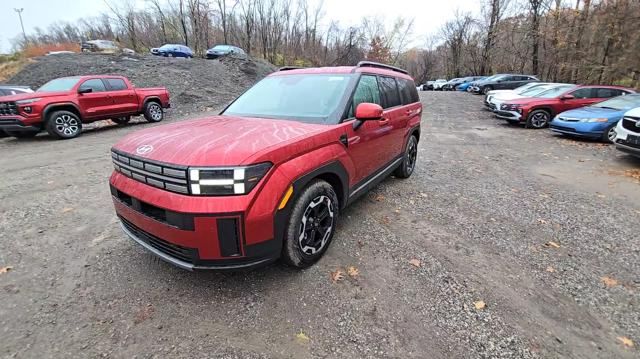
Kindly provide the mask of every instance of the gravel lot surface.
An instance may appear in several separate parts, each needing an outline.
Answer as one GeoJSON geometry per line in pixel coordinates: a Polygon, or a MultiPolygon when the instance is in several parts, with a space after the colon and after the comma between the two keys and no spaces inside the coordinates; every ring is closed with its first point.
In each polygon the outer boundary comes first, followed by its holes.
{"type": "Polygon", "coordinates": [[[158,260],[123,235],[114,215],[107,183],[112,168],[108,148],[126,133],[151,125],[141,122],[128,127],[100,126],[71,141],[55,141],[44,135],[28,140],[0,139],[0,267],[13,267],[0,275],[0,357],[71,357],[368,358],[533,358],[537,357],[602,358],[637,358],[640,339],[640,185],[630,170],[640,168],[640,162],[617,152],[612,146],[558,137],[546,130],[536,131],[506,125],[482,109],[481,97],[462,93],[422,93],[425,109],[417,170],[408,181],[390,178],[345,211],[331,248],[317,266],[298,272],[278,264],[254,272],[230,274],[182,271],[158,260]],[[333,282],[331,272],[342,271],[345,279],[333,282]],[[636,347],[624,346],[624,338],[636,342],[636,347]]]}

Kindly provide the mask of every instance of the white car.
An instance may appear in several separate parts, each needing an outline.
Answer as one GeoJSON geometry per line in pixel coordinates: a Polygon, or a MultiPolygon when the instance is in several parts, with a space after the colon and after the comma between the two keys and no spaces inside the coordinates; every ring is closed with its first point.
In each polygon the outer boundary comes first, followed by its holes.
{"type": "Polygon", "coordinates": [[[433,90],[442,90],[442,88],[448,81],[445,79],[437,79],[433,84],[433,90]]]}
{"type": "Polygon", "coordinates": [[[622,120],[618,121],[616,128],[616,136],[614,142],[617,149],[621,151],[640,158],[640,107],[628,111],[623,116],[622,120]]]}
{"type": "Polygon", "coordinates": [[[551,83],[530,83],[512,90],[493,90],[488,92],[484,102],[486,107],[490,110],[498,109],[500,105],[506,101],[522,98],[535,97],[539,94],[550,89],[567,84],[551,83]]]}

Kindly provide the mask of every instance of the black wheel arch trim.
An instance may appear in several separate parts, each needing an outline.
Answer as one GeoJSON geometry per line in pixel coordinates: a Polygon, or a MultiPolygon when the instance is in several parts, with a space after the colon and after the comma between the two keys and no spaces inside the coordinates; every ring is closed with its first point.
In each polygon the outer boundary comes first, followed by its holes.
{"type": "Polygon", "coordinates": [[[334,187],[339,200],[341,209],[345,207],[349,199],[348,195],[349,189],[349,180],[348,173],[342,164],[337,160],[326,164],[311,171],[294,180],[292,184],[293,188],[293,194],[284,208],[275,212],[274,219],[274,245],[281,249],[283,243],[287,225],[289,219],[293,208],[293,204],[302,192],[311,181],[317,178],[325,179],[327,175],[336,177],[340,180],[341,189],[335,188],[335,183],[329,183],[334,187]]]}
{"type": "Polygon", "coordinates": [[[79,117],[80,120],[83,121],[83,117],[82,113],[79,108],[75,103],[71,102],[61,102],[63,103],[58,103],[48,104],[44,109],[42,112],[42,121],[45,122],[48,118],[48,117],[53,111],[60,110],[60,108],[65,108],[72,107],[75,109],[76,113],[79,117]]]}

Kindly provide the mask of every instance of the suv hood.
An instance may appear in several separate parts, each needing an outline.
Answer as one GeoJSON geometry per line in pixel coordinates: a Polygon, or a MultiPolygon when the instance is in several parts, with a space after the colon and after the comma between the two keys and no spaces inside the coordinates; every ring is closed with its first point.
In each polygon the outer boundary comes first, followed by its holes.
{"type": "Polygon", "coordinates": [[[135,132],[125,137],[115,145],[114,149],[151,160],[172,164],[188,166],[231,166],[249,164],[243,162],[258,152],[271,148],[276,148],[290,143],[299,138],[322,132],[327,130],[327,125],[311,124],[293,121],[229,116],[217,116],[213,117],[180,122],[151,128],[135,132]],[[145,153],[136,150],[143,146],[147,149],[151,146],[152,150],[145,153]]]}
{"type": "Polygon", "coordinates": [[[40,92],[24,93],[6,96],[0,96],[1,101],[10,101],[14,102],[15,101],[31,99],[38,98],[44,98],[60,96],[68,95],[70,93],[65,91],[66,92],[40,92]]]}
{"type": "Polygon", "coordinates": [[[512,104],[529,105],[533,105],[537,104],[555,102],[553,101],[557,99],[555,98],[546,98],[526,97],[520,97],[522,98],[517,98],[510,100],[508,100],[508,103],[512,104]]]}
{"type": "Polygon", "coordinates": [[[580,108],[571,110],[563,112],[557,116],[559,117],[580,118],[597,118],[617,119],[621,118],[625,111],[626,110],[618,110],[612,109],[602,108],[591,106],[588,106],[580,108]]]}

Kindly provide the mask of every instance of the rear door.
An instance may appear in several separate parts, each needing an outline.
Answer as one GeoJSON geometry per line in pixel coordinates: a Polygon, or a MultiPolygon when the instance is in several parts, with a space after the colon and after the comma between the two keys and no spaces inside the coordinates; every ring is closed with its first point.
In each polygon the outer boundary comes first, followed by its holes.
{"type": "Polygon", "coordinates": [[[137,112],[138,104],[137,97],[134,89],[128,87],[124,80],[120,78],[108,78],[104,80],[108,87],[108,94],[112,97],[113,103],[113,108],[111,113],[116,114],[129,114],[137,112]]]}
{"type": "Polygon", "coordinates": [[[415,89],[414,82],[408,79],[398,78],[396,80],[399,86],[402,105],[402,116],[400,121],[393,123],[394,129],[394,150],[399,154],[404,153],[405,135],[407,135],[408,125],[411,120],[421,116],[420,103],[418,92],[415,89]]]}
{"type": "Polygon", "coordinates": [[[78,92],[78,102],[79,102],[85,118],[90,119],[102,117],[110,113],[114,105],[113,99],[108,93],[105,83],[99,78],[85,80],[79,87],[78,90],[91,89],[91,92],[82,94],[78,92]]]}
{"type": "Polygon", "coordinates": [[[384,120],[380,122],[380,126],[389,134],[382,145],[384,163],[391,161],[401,153],[402,149],[402,131],[408,121],[409,115],[403,103],[400,91],[399,81],[392,77],[380,76],[378,78],[380,85],[382,95],[384,112],[384,120]]]}
{"type": "Polygon", "coordinates": [[[353,95],[346,120],[343,123],[346,134],[347,142],[346,146],[347,152],[352,160],[355,167],[355,175],[351,184],[357,184],[363,182],[368,178],[375,175],[377,171],[388,161],[388,156],[386,147],[391,135],[391,127],[388,119],[378,121],[374,120],[366,121],[357,129],[353,128],[355,116],[355,111],[358,105],[362,103],[374,103],[383,106],[383,101],[381,91],[377,76],[373,75],[363,74],[360,78],[353,95]]]}

